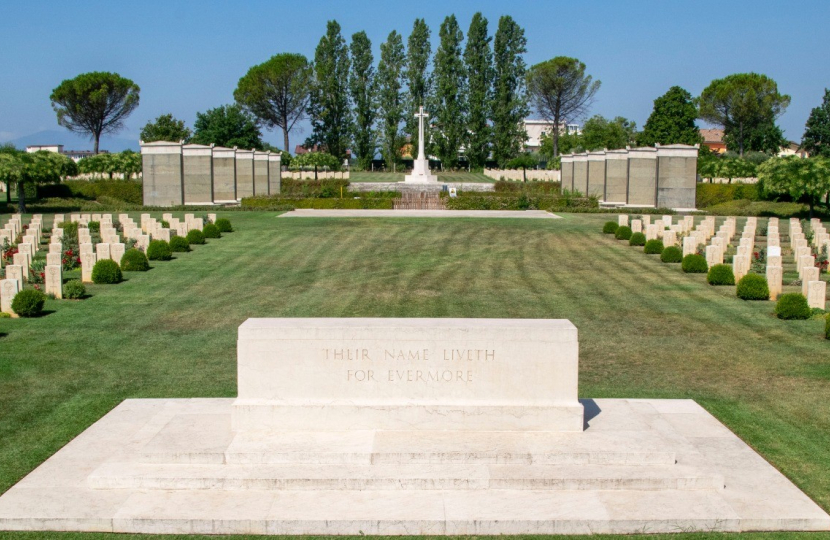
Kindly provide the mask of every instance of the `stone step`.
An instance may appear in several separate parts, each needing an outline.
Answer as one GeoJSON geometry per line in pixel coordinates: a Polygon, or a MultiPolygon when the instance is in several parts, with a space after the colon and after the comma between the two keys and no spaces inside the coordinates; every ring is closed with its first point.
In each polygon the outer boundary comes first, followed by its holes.
{"type": "Polygon", "coordinates": [[[591,465],[543,466],[511,465],[407,465],[395,464],[373,465],[323,465],[301,464],[271,465],[213,465],[145,464],[110,462],[102,465],[87,478],[87,485],[94,489],[194,490],[488,490],[718,490],[724,487],[723,477],[696,467],[676,466],[632,467],[591,465]]]}
{"type": "Polygon", "coordinates": [[[676,447],[666,447],[662,434],[655,431],[588,431],[577,433],[529,432],[482,432],[454,433],[426,431],[272,432],[212,433],[206,429],[189,437],[161,437],[140,449],[133,460],[146,463],[210,464],[390,464],[400,463],[423,464],[470,464],[627,465],[631,466],[672,465],[676,460],[676,447]]]}

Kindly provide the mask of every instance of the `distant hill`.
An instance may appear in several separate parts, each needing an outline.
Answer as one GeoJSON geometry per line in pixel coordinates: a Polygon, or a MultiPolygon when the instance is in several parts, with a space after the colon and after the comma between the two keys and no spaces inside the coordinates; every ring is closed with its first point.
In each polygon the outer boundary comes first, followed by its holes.
{"type": "MultiPolygon", "coordinates": [[[[64,130],[45,130],[9,141],[19,149],[23,150],[30,145],[47,145],[54,144],[63,145],[65,150],[93,150],[93,142],[83,136],[64,130]]],[[[102,136],[99,149],[111,152],[120,152],[128,149],[138,152],[140,149],[138,140],[114,137],[102,136]]]]}

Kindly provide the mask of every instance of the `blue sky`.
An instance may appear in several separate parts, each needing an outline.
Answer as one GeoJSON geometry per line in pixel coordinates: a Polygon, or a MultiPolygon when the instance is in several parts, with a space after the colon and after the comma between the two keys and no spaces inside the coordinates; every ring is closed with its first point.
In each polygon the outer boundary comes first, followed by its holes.
{"type": "MultiPolygon", "coordinates": [[[[136,139],[144,123],[168,111],[192,125],[196,112],[231,102],[236,83],[249,67],[281,52],[299,52],[311,58],[328,19],[338,20],[348,41],[352,34],[364,29],[372,40],[376,60],[380,44],[393,28],[407,37],[415,17],[425,17],[437,44],[438,27],[445,16],[454,12],[465,32],[473,13],[481,10],[489,20],[491,35],[501,14],[509,14],[526,29],[528,65],[560,55],[575,56],[587,64],[588,72],[603,83],[590,114],[629,117],[642,127],[656,98],[673,85],[680,85],[696,95],[713,79],[737,72],[756,71],[773,77],[793,101],[780,122],[788,138],[799,141],[810,109],[820,104],[824,87],[830,87],[830,0],[807,0],[796,3],[763,0],[696,3],[673,1],[457,1],[384,2],[380,1],[232,2],[179,0],[126,2],[50,2],[1,0],[0,49],[4,51],[0,74],[0,141],[59,128],[49,102],[49,92],[63,80],[87,71],[114,71],[132,79],[141,86],[141,105],[128,120],[120,137],[136,139]]],[[[308,127],[301,133],[292,133],[292,146],[307,137],[308,127]]],[[[281,146],[281,134],[266,132],[266,139],[281,146]]]]}

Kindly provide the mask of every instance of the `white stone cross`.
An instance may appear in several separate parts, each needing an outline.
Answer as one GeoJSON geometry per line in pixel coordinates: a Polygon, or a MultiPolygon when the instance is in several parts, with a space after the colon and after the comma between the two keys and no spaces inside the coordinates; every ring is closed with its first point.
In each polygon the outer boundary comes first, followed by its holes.
{"type": "Polygon", "coordinates": [[[424,142],[424,119],[428,118],[428,114],[424,112],[424,106],[419,106],[419,112],[414,115],[415,117],[419,119],[419,142],[418,159],[420,160],[425,159],[424,142]]]}

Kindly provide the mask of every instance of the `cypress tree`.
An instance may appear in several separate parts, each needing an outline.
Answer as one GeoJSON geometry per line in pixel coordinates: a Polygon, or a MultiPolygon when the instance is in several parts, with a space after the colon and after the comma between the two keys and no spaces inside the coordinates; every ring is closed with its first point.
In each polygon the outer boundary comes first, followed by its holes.
{"type": "Polygon", "coordinates": [[[400,129],[404,114],[403,73],[405,61],[404,47],[401,35],[393,30],[381,47],[381,53],[377,76],[377,88],[379,115],[379,133],[380,151],[388,167],[395,171],[401,157],[401,148],[404,142],[400,129]]]}
{"type": "Polygon", "coordinates": [[[341,34],[340,25],[335,21],[328,21],[326,34],[322,37],[315,51],[314,74],[309,100],[308,115],[311,120],[312,134],[305,142],[309,148],[315,144],[321,145],[325,151],[337,157],[341,160],[346,157],[346,152],[349,145],[352,123],[348,88],[350,63],[347,45],[341,34]]]}
{"type": "Polygon", "coordinates": [[[526,40],[523,29],[509,16],[501,16],[494,42],[494,93],[492,118],[493,122],[493,158],[502,166],[521,153],[527,136],[522,123],[529,113],[525,84],[526,66],[522,55],[526,52],[526,40]]]}
{"type": "Polygon", "coordinates": [[[460,149],[466,136],[466,80],[461,48],[463,34],[454,15],[446,17],[439,30],[440,44],[435,56],[435,87],[434,104],[430,112],[434,118],[435,129],[432,134],[433,140],[432,145],[444,168],[454,168],[458,165],[460,149]]]}
{"type": "Polygon", "coordinates": [[[802,141],[803,148],[809,152],[814,157],[830,157],[830,90],[826,89],[821,106],[813,108],[806,123],[802,141]]]}
{"type": "Polygon", "coordinates": [[[479,12],[474,15],[469,28],[464,54],[464,58],[468,83],[468,106],[466,155],[471,168],[479,169],[483,168],[490,151],[491,131],[488,120],[491,114],[492,102],[492,82],[493,76],[492,53],[490,46],[492,38],[488,36],[488,20],[479,12]]]}
{"type": "Polygon", "coordinates": [[[365,170],[370,167],[376,148],[376,135],[374,129],[374,125],[377,114],[375,95],[375,71],[373,65],[373,56],[371,50],[371,43],[365,31],[354,33],[350,46],[351,60],[351,69],[349,83],[351,98],[354,105],[354,150],[356,154],[359,167],[365,170]]]}
{"type": "Polygon", "coordinates": [[[429,61],[432,53],[430,41],[430,30],[424,20],[419,18],[415,20],[412,31],[408,39],[405,71],[404,76],[408,85],[406,97],[405,120],[405,132],[409,135],[413,159],[416,155],[418,146],[418,119],[414,116],[418,111],[420,106],[428,106],[432,90],[432,77],[429,71],[429,61]]]}

